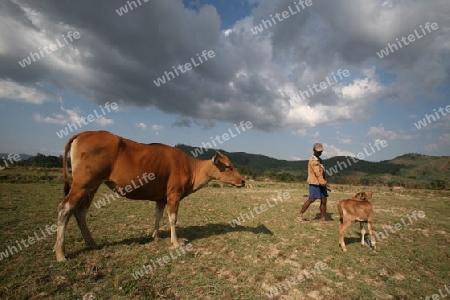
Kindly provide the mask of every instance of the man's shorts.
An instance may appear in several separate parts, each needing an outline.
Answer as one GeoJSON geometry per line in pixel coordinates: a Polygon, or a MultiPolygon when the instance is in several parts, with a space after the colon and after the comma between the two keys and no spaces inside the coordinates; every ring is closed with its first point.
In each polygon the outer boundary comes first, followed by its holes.
{"type": "Polygon", "coordinates": [[[328,194],[325,186],[322,186],[310,184],[309,187],[309,199],[320,199],[328,197],[328,194]]]}

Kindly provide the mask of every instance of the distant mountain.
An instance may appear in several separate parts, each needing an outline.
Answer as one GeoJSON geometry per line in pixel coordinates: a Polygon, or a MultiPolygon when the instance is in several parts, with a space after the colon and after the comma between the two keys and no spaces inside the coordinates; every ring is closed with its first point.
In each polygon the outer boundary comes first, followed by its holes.
{"type": "MultiPolygon", "coordinates": [[[[331,183],[342,184],[367,185],[400,186],[415,188],[450,189],[450,156],[439,157],[416,154],[406,154],[393,159],[377,162],[371,162],[343,156],[332,157],[324,160],[327,180],[331,183]]],[[[219,150],[230,158],[241,174],[254,179],[261,179],[270,178],[274,180],[288,182],[306,182],[308,160],[296,161],[280,160],[263,155],[240,152],[230,152],[219,150]]],[[[28,166],[50,168],[62,168],[62,156],[55,156],[39,154],[35,156],[20,154],[21,160],[14,164],[20,166],[28,166]]],[[[181,144],[175,146],[191,156],[200,159],[211,159],[214,154],[213,150],[207,150],[181,144]]],[[[0,154],[0,165],[9,154],[0,154]]]]}
{"type": "MultiPolygon", "coordinates": [[[[7,160],[8,162],[8,155],[14,156],[14,153],[0,153],[0,157],[1,159],[0,161],[7,160]]],[[[26,160],[32,157],[31,155],[23,154],[19,154],[20,158],[20,160],[26,160]]]]}
{"type": "MultiPolygon", "coordinates": [[[[20,160],[16,162],[14,159],[14,154],[11,154],[14,165],[21,166],[43,167],[46,168],[58,168],[62,167],[62,156],[58,156],[46,155],[38,153],[38,154],[34,156],[26,154],[19,154],[20,160]]],[[[8,156],[9,154],[0,153],[0,164],[4,164],[4,159],[9,164],[8,156]]]]}
{"type": "MultiPolygon", "coordinates": [[[[450,156],[439,157],[416,154],[406,154],[393,159],[377,162],[372,162],[341,156],[334,157],[324,160],[327,176],[330,183],[376,185],[403,186],[413,188],[421,188],[450,189],[450,156]]],[[[288,181],[306,181],[308,160],[296,161],[280,160],[263,155],[235,152],[231,153],[220,149],[223,154],[227,155],[242,174],[255,178],[262,177],[269,177],[277,180],[288,181]]],[[[210,159],[213,155],[213,151],[202,149],[201,155],[198,148],[178,143],[176,146],[189,155],[201,159],[210,159]]]]}

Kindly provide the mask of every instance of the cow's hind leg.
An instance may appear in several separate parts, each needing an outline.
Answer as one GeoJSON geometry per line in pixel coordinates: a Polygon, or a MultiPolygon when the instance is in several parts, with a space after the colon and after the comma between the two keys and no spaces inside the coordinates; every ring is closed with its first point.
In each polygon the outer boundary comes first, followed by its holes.
{"type": "Polygon", "coordinates": [[[87,225],[86,221],[86,217],[87,211],[98,188],[96,188],[96,189],[85,196],[79,204],[74,210],[74,214],[79,228],[82,234],[84,240],[87,246],[93,249],[94,249],[98,247],[94,240],[93,239],[90,231],[87,225]]]}
{"type": "MultiPolygon", "coordinates": [[[[164,201],[158,201],[156,202],[155,217],[155,227],[152,236],[156,242],[159,240],[159,226],[161,218],[162,218],[164,209],[166,205],[166,202],[164,201]]],[[[170,215],[169,218],[170,220],[170,215]]]]}
{"type": "MultiPolygon", "coordinates": [[[[66,229],[69,219],[88,194],[85,188],[78,188],[78,186],[73,183],[69,192],[62,202],[58,206],[58,216],[55,247],[54,246],[53,250],[56,254],[56,260],[59,262],[66,261],[65,240],[66,229]]],[[[77,213],[79,218],[80,216],[79,211],[77,213]]]]}
{"type": "Polygon", "coordinates": [[[58,206],[57,229],[57,236],[56,241],[54,247],[54,251],[56,254],[56,258],[58,262],[66,261],[65,250],[65,233],[67,224],[71,216],[81,200],[82,200],[86,193],[85,189],[81,189],[76,187],[77,186],[72,185],[71,189],[64,199],[58,206]]]}
{"type": "Polygon", "coordinates": [[[56,259],[59,263],[66,260],[65,253],[65,230],[70,217],[73,212],[69,201],[65,201],[69,198],[67,196],[58,206],[57,229],[57,236],[56,241],[54,247],[54,251],[56,255],[56,259]]]}

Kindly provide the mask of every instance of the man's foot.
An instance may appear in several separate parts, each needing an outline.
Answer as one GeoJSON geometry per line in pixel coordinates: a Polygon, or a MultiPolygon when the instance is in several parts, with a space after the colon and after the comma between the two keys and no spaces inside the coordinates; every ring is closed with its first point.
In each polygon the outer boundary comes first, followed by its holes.
{"type": "Polygon", "coordinates": [[[301,216],[297,216],[295,219],[295,221],[299,223],[306,222],[306,220],[301,216]]]}

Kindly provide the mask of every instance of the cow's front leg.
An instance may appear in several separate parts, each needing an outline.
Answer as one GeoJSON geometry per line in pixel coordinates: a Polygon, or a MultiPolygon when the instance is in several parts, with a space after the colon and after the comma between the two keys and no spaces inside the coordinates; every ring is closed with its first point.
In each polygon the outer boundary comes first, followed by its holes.
{"type": "Polygon", "coordinates": [[[180,246],[180,244],[178,242],[178,240],[176,232],[176,225],[177,213],[172,213],[168,212],[169,218],[170,227],[171,231],[171,248],[174,249],[179,248],[180,246]]]}
{"type": "Polygon", "coordinates": [[[163,213],[166,203],[165,201],[158,201],[157,203],[156,201],[155,220],[155,227],[152,236],[156,243],[159,239],[159,224],[162,217],[163,213]]]}
{"type": "Polygon", "coordinates": [[[171,249],[175,249],[180,247],[177,236],[176,231],[176,226],[178,209],[180,200],[180,196],[178,195],[176,196],[168,197],[168,211],[167,209],[169,221],[171,233],[171,249]]]}

